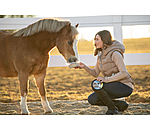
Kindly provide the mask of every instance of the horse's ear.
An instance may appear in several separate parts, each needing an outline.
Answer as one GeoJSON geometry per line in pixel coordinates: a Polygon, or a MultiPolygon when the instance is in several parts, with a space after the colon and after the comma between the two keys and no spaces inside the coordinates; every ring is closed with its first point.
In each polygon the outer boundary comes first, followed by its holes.
{"type": "Polygon", "coordinates": [[[71,24],[70,22],[67,26],[67,28],[71,28],[71,24]]]}
{"type": "Polygon", "coordinates": [[[76,29],[79,25],[79,22],[76,26],[75,24],[76,29]]]}

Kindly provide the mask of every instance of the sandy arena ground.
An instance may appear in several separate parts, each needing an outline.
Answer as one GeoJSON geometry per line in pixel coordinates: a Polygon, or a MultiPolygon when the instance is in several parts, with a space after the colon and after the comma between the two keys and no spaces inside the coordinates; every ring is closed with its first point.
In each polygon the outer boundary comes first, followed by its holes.
{"type": "MultiPolygon", "coordinates": [[[[61,100],[50,101],[51,108],[53,109],[53,113],[47,115],[104,115],[107,110],[107,107],[103,106],[94,106],[90,105],[87,101],[82,100],[79,101],[61,100]]],[[[121,112],[117,115],[150,115],[150,104],[148,103],[129,103],[129,105],[128,109],[123,112],[121,112]]],[[[3,115],[20,115],[21,110],[20,107],[20,103],[0,103],[0,114],[3,115]]],[[[31,113],[31,115],[44,115],[44,112],[42,107],[41,102],[28,102],[28,106],[29,110],[31,113]]]]}

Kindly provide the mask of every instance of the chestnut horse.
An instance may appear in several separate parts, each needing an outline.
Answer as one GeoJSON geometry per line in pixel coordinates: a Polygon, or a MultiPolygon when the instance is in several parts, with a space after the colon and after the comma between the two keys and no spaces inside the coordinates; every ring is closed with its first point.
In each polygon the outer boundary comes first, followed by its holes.
{"type": "Polygon", "coordinates": [[[46,69],[48,64],[49,56],[49,51],[53,49],[52,48],[56,47],[68,63],[69,62],[74,62],[78,60],[77,43],[77,38],[78,32],[76,28],[77,28],[78,24],[74,28],[69,21],[65,21],[57,19],[42,19],[12,34],[8,33],[0,32],[0,76],[3,77],[18,77],[20,85],[21,101],[21,113],[24,114],[30,114],[26,103],[26,99],[28,91],[28,77],[32,75],[34,75],[35,80],[41,97],[41,103],[44,109],[44,113],[49,113],[53,112],[47,100],[44,85],[44,79],[46,75],[46,69]]]}

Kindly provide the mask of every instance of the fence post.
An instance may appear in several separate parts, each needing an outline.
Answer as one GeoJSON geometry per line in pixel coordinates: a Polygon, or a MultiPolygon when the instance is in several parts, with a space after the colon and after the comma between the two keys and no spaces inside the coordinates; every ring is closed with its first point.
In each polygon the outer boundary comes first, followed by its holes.
{"type": "Polygon", "coordinates": [[[123,43],[122,30],[122,15],[113,15],[113,20],[114,34],[114,38],[120,42],[123,43]]]}

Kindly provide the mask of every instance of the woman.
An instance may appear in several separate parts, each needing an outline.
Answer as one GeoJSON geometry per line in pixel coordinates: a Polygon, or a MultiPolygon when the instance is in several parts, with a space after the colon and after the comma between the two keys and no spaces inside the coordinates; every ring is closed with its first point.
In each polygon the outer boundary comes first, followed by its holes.
{"type": "Polygon", "coordinates": [[[80,62],[79,66],[74,68],[80,68],[80,69],[84,68],[87,72],[96,78],[98,79],[95,79],[104,85],[101,89],[94,89],[93,84],[94,80],[91,85],[94,92],[88,98],[88,102],[92,105],[107,106],[108,108],[108,112],[107,110],[106,114],[118,114],[118,111],[123,111],[127,109],[128,105],[125,101],[113,100],[111,99],[113,99],[130,96],[132,92],[134,87],[134,83],[130,75],[127,70],[123,60],[123,53],[125,52],[125,48],[122,44],[115,40],[113,42],[110,32],[106,30],[105,30],[98,32],[95,36],[95,46],[96,48],[94,52],[94,56],[98,55],[97,60],[97,62],[93,70],[92,68],[91,68],[85,65],[84,63],[80,62]],[[104,77],[98,77],[101,71],[104,77]]]}

